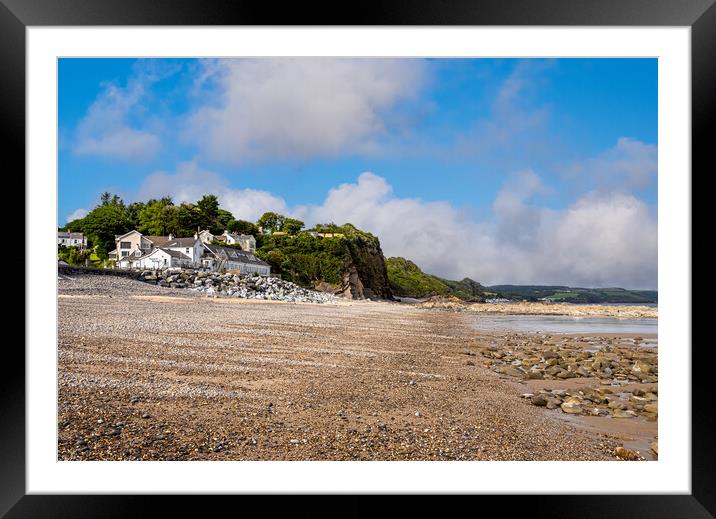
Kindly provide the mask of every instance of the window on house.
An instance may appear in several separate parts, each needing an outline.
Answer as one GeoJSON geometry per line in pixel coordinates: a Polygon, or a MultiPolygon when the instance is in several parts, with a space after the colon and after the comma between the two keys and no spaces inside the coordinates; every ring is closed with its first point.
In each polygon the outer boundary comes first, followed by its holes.
{"type": "Polygon", "coordinates": [[[129,252],[127,251],[122,251],[122,257],[124,257],[128,256],[129,252]]]}
{"type": "Polygon", "coordinates": [[[189,254],[190,250],[190,248],[186,248],[185,251],[186,254],[189,254]]]}
{"type": "Polygon", "coordinates": [[[123,249],[130,249],[131,247],[131,242],[126,241],[122,241],[121,243],[120,241],[120,248],[123,249]]]}

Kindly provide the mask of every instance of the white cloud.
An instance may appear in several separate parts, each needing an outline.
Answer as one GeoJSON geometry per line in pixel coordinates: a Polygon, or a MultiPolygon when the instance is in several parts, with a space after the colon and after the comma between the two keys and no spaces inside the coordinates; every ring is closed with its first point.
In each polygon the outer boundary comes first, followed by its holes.
{"type": "Polygon", "coordinates": [[[656,284],[657,233],[656,218],[645,204],[632,196],[616,193],[609,195],[587,195],[562,211],[528,205],[527,198],[544,188],[534,172],[523,172],[506,185],[496,198],[493,218],[486,222],[476,222],[446,202],[431,202],[396,197],[386,180],[372,173],[362,173],[355,184],[344,184],[330,191],[322,205],[298,207],[294,213],[309,223],[332,221],[339,224],[350,222],[379,236],[385,256],[404,256],[414,261],[426,272],[450,278],[470,277],[485,284],[511,283],[526,284],[565,284],[575,286],[622,286],[630,288],[654,288],[656,284]]]}
{"type": "Polygon", "coordinates": [[[113,83],[108,83],[89,108],[85,116],[78,125],[73,149],[76,154],[98,156],[129,161],[144,161],[154,157],[161,147],[161,140],[156,134],[145,129],[133,128],[129,121],[132,112],[141,108],[141,101],[147,96],[147,86],[163,77],[147,68],[129,80],[125,88],[113,83]]]}
{"type": "Polygon", "coordinates": [[[67,217],[66,222],[70,222],[76,219],[80,219],[85,217],[88,213],[88,210],[83,208],[78,208],[73,212],[69,215],[67,217]]]}
{"type": "Polygon", "coordinates": [[[565,209],[544,208],[532,202],[534,196],[550,192],[535,171],[524,170],[509,177],[493,202],[491,218],[479,222],[465,212],[447,202],[397,197],[387,180],[371,172],[363,172],[354,183],[346,183],[331,189],[321,204],[289,207],[283,199],[266,191],[230,188],[221,176],[201,169],[193,162],[181,164],[174,173],[156,172],[146,179],[139,193],[139,200],[170,195],[176,202],[195,201],[205,194],[216,193],[222,206],[239,218],[255,221],[263,212],[271,210],[299,218],[309,226],[319,223],[351,223],[378,236],[386,256],[403,256],[416,262],[424,271],[451,279],[472,278],[484,284],[552,284],[593,287],[615,286],[654,289],[657,282],[657,220],[654,210],[632,195],[616,190],[587,192],[565,209]]]}
{"type": "Polygon", "coordinates": [[[392,111],[403,102],[415,100],[425,81],[426,64],[423,60],[363,59],[329,58],[209,60],[205,73],[198,75],[198,88],[210,84],[216,88],[205,97],[218,99],[217,103],[208,103],[198,109],[189,119],[187,135],[192,139],[199,141],[208,156],[214,159],[235,163],[241,163],[271,159],[297,159],[344,154],[370,154],[379,151],[378,138],[389,135],[401,121],[391,117],[392,111]]]}
{"type": "Polygon", "coordinates": [[[570,165],[565,171],[565,176],[586,190],[610,191],[615,190],[628,191],[644,189],[656,180],[658,167],[658,153],[657,146],[622,136],[613,147],[594,158],[570,165]]]}
{"type": "Polygon", "coordinates": [[[234,189],[227,186],[225,179],[216,173],[199,168],[195,162],[187,162],[179,164],[175,173],[155,172],[147,177],[140,188],[136,199],[144,201],[148,199],[171,196],[175,203],[190,202],[195,202],[207,194],[213,194],[217,196],[221,207],[232,212],[235,218],[256,221],[265,211],[288,212],[288,208],[284,200],[266,191],[250,189],[234,189]]]}

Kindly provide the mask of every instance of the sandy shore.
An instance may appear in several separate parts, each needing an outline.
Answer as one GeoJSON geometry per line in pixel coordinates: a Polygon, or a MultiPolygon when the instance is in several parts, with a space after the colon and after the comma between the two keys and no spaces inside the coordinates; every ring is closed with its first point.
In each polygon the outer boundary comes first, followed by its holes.
{"type": "Polygon", "coordinates": [[[610,418],[578,419],[533,405],[520,395],[535,381],[523,381],[493,372],[488,362],[477,362],[481,349],[505,334],[475,333],[466,313],[428,310],[414,306],[386,303],[294,304],[206,298],[185,290],[161,288],[123,279],[96,276],[59,281],[59,343],[58,460],[615,460],[615,448],[629,443],[629,438],[654,436],[656,425],[637,418],[619,423],[620,431],[601,424],[610,418]]]}
{"type": "Polygon", "coordinates": [[[479,313],[486,313],[520,315],[565,315],[579,317],[645,318],[658,318],[658,308],[645,306],[620,306],[559,303],[521,302],[503,303],[483,303],[471,304],[463,302],[455,298],[436,298],[419,304],[423,308],[427,308],[461,310],[479,313]]]}

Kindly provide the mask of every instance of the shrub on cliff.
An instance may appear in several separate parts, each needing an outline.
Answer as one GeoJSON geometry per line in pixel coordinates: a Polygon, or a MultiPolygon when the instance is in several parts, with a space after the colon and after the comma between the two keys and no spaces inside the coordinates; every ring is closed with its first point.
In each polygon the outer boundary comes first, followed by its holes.
{"type": "Polygon", "coordinates": [[[444,283],[433,276],[424,273],[416,264],[411,261],[401,257],[393,257],[385,259],[390,287],[394,295],[398,296],[419,298],[437,295],[445,295],[450,293],[450,288],[444,283]]]}

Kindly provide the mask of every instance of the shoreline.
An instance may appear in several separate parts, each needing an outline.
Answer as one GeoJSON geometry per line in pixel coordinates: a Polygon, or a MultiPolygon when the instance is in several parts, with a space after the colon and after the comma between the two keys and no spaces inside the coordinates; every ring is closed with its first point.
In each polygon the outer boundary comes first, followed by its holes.
{"type": "MultiPolygon", "coordinates": [[[[537,407],[521,396],[523,381],[493,371],[480,351],[506,334],[474,331],[462,312],[427,311],[412,305],[350,300],[336,304],[286,303],[188,295],[185,290],[166,289],[128,280],[107,281],[79,279],[59,281],[58,460],[616,460],[615,448],[636,446],[596,416],[592,426],[556,415],[562,411],[537,407]]],[[[520,340],[536,348],[545,348],[523,333],[520,340]]],[[[624,426],[641,422],[640,417],[623,420],[624,426]]]]}
{"type": "Polygon", "coordinates": [[[497,315],[546,315],[580,317],[597,317],[635,319],[658,319],[658,308],[638,305],[596,305],[564,303],[548,303],[524,302],[502,303],[467,303],[455,298],[436,298],[421,303],[411,304],[420,308],[448,310],[497,315]]]}

